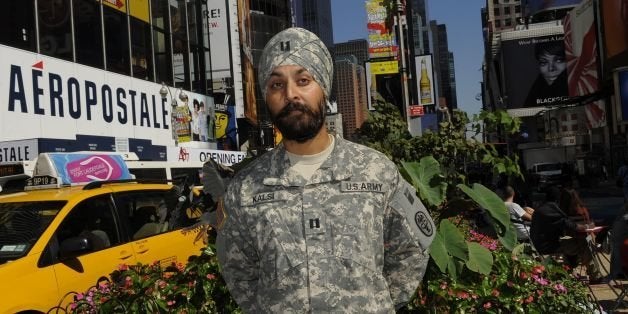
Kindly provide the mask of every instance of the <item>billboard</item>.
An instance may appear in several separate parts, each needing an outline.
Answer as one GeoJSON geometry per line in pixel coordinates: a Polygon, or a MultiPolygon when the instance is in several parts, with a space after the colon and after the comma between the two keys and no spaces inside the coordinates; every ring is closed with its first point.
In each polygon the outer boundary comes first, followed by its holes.
{"type": "Polygon", "coordinates": [[[396,58],[398,50],[395,37],[394,30],[389,29],[387,21],[387,10],[382,4],[382,0],[366,0],[365,4],[367,15],[368,44],[369,58],[396,58]]]}
{"type": "Polygon", "coordinates": [[[542,107],[550,105],[558,101],[568,98],[567,69],[563,34],[505,40],[501,42],[502,64],[507,98],[503,101],[507,109],[526,107],[542,107]]]}
{"type": "Polygon", "coordinates": [[[434,105],[436,100],[436,96],[435,92],[433,70],[432,55],[423,55],[421,56],[415,56],[415,62],[416,72],[417,79],[415,79],[419,93],[418,101],[420,106],[429,105],[434,105]]]}
{"type": "Polygon", "coordinates": [[[522,0],[522,6],[526,8],[526,15],[533,15],[539,12],[566,8],[573,7],[579,4],[581,0],[522,0]]]}
{"type": "MultiPolygon", "coordinates": [[[[565,50],[568,72],[568,83],[569,97],[588,95],[599,91],[600,85],[599,81],[598,58],[598,45],[595,19],[594,4],[594,0],[586,0],[567,15],[564,20],[565,38],[565,50]]],[[[588,128],[597,128],[606,126],[606,112],[604,99],[585,105],[585,110],[586,120],[588,128]]]]}
{"type": "Polygon", "coordinates": [[[229,47],[229,34],[230,28],[228,22],[228,14],[225,0],[207,0],[207,6],[206,19],[203,19],[204,27],[206,34],[204,38],[209,38],[210,58],[207,64],[211,65],[211,77],[213,81],[231,77],[231,70],[230,53],[224,48],[229,47]]]}
{"type": "Polygon", "coordinates": [[[606,61],[605,65],[607,71],[615,68],[628,65],[628,1],[622,0],[600,0],[603,29],[606,56],[606,61]]]}
{"type": "Polygon", "coordinates": [[[213,99],[204,95],[178,90],[171,88],[165,99],[160,94],[162,85],[42,55],[0,45],[0,72],[3,76],[0,80],[0,98],[4,100],[0,110],[0,141],[9,141],[42,138],[77,140],[77,135],[98,136],[105,136],[113,138],[150,140],[153,145],[175,146],[175,140],[173,131],[175,123],[181,123],[181,135],[188,135],[188,139],[201,147],[210,147],[207,107],[213,107],[213,99]],[[173,114],[174,109],[182,112],[187,118],[175,121],[173,114]],[[188,101],[181,101],[179,97],[185,92],[188,101]],[[176,108],[171,105],[171,98],[177,101],[176,108]],[[201,102],[206,112],[201,114],[201,102]]]}
{"type": "Polygon", "coordinates": [[[250,14],[249,0],[237,0],[239,41],[240,43],[241,65],[244,108],[244,115],[251,124],[257,126],[257,115],[256,81],[254,65],[254,61],[252,53],[253,48],[252,39],[253,34],[251,28],[252,21],[250,14]]]}

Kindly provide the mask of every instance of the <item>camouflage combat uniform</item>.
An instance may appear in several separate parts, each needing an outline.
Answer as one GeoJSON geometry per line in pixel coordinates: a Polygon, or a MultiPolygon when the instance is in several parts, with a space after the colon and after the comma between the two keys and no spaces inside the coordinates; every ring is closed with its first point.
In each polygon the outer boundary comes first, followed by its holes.
{"type": "Polygon", "coordinates": [[[432,219],[416,196],[414,188],[401,177],[395,165],[381,153],[337,137],[332,153],[307,183],[298,173],[287,171],[290,163],[283,145],[267,153],[239,173],[229,185],[225,200],[228,218],[218,237],[218,257],[222,267],[222,273],[233,297],[247,313],[302,313],[306,312],[323,313],[394,313],[395,308],[408,302],[422,278],[429,258],[428,251],[435,230],[432,219]]]}

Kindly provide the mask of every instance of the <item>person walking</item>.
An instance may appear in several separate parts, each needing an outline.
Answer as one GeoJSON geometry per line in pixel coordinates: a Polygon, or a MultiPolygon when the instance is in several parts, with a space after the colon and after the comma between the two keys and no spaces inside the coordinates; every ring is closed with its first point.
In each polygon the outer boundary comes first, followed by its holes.
{"type": "Polygon", "coordinates": [[[228,186],[224,201],[227,217],[218,233],[217,251],[222,273],[231,294],[246,313],[349,313],[393,313],[411,299],[424,274],[429,257],[429,248],[436,231],[430,215],[416,195],[416,189],[403,179],[394,163],[378,151],[329,135],[325,127],[325,108],[331,92],[333,73],[333,62],[329,51],[317,36],[303,28],[289,28],[275,35],[264,48],[258,67],[258,80],[273,122],[283,135],[283,141],[278,147],[262,155],[236,174],[228,186]]]}

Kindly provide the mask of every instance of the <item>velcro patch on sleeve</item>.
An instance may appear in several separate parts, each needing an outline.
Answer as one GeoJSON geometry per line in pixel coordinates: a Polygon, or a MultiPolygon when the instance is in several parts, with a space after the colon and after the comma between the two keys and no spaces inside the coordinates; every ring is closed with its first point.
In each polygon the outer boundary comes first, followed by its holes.
{"type": "Polygon", "coordinates": [[[403,216],[405,216],[409,226],[417,237],[419,242],[423,248],[428,249],[435,235],[435,226],[430,214],[417,196],[414,187],[404,180],[400,180],[400,185],[391,202],[391,207],[403,216]]]}

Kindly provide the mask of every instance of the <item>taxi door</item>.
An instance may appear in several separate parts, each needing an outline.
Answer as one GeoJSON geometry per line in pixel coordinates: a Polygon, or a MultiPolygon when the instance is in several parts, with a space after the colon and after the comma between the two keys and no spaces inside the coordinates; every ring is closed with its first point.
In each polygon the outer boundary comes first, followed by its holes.
{"type": "MultiPolygon", "coordinates": [[[[89,249],[81,252],[72,257],[64,257],[61,251],[54,266],[60,293],[63,296],[69,292],[84,293],[92,286],[96,286],[99,279],[108,278],[111,273],[122,265],[135,265],[136,261],[131,244],[123,240],[121,227],[118,223],[119,220],[115,212],[110,194],[106,194],[84,200],[76,206],[72,210],[63,220],[56,232],[56,236],[60,247],[66,240],[81,237],[87,239],[89,244],[89,249]]],[[[72,301],[71,297],[65,297],[64,303],[72,301]]]]}
{"type": "MultiPolygon", "coordinates": [[[[166,197],[170,197],[166,189],[159,191],[140,191],[120,192],[114,194],[117,207],[128,213],[130,236],[135,256],[138,262],[144,264],[151,264],[158,261],[162,266],[168,266],[173,262],[186,264],[190,255],[199,255],[204,245],[201,240],[194,242],[199,230],[184,231],[182,226],[171,226],[168,222],[170,215],[166,206],[166,197]]],[[[195,220],[189,220],[189,225],[193,224],[195,220]]]]}

